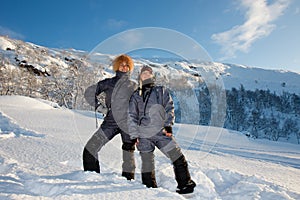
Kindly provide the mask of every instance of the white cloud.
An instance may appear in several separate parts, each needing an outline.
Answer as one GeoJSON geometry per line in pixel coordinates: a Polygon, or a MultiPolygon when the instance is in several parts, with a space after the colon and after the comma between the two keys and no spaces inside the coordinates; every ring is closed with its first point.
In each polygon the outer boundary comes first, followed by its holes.
{"type": "Polygon", "coordinates": [[[124,46],[136,48],[137,47],[145,45],[145,41],[143,33],[138,31],[133,30],[131,31],[127,31],[122,33],[124,34],[121,34],[119,39],[120,39],[121,44],[125,45],[124,46]]]}
{"type": "Polygon", "coordinates": [[[116,30],[120,29],[124,27],[128,24],[127,22],[123,20],[109,19],[107,21],[107,26],[111,29],[116,30]]]}
{"type": "Polygon", "coordinates": [[[222,59],[234,58],[237,51],[248,52],[250,47],[255,41],[259,39],[267,36],[275,29],[276,25],[272,23],[279,17],[283,14],[284,10],[289,6],[290,0],[274,0],[272,4],[268,4],[267,0],[240,0],[240,5],[246,9],[245,17],[246,21],[241,25],[236,26],[229,30],[221,33],[213,34],[211,38],[217,43],[222,46],[222,52],[224,56],[222,59]]]}
{"type": "Polygon", "coordinates": [[[0,26],[0,35],[3,35],[8,36],[12,38],[19,39],[23,40],[25,37],[24,35],[17,33],[8,28],[0,26]]]}

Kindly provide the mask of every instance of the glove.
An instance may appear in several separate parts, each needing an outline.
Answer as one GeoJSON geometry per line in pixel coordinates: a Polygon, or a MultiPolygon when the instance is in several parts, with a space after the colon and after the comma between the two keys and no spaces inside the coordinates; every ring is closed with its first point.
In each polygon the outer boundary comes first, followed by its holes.
{"type": "Polygon", "coordinates": [[[95,105],[95,109],[96,111],[101,104],[100,103],[100,102],[96,102],[95,105]]]}
{"type": "Polygon", "coordinates": [[[133,140],[131,137],[131,142],[135,144],[136,145],[138,145],[139,141],[138,138],[134,138],[133,140]]]}
{"type": "Polygon", "coordinates": [[[170,126],[166,126],[168,127],[164,127],[163,134],[164,132],[164,136],[165,135],[168,137],[172,137],[172,127],[170,126]]]}
{"type": "Polygon", "coordinates": [[[103,104],[99,102],[99,104],[98,102],[95,106],[95,111],[102,113],[104,115],[106,115],[108,111],[107,107],[105,106],[103,106],[103,104]]]}

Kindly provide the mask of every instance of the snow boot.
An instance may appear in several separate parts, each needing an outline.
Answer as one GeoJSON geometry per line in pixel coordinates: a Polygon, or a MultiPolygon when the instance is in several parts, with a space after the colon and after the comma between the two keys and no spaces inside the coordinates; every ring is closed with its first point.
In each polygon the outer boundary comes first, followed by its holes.
{"type": "Polygon", "coordinates": [[[194,191],[195,186],[196,188],[196,184],[193,180],[189,180],[187,184],[184,186],[177,187],[176,192],[180,194],[187,194],[195,192],[194,191]]]}
{"type": "Polygon", "coordinates": [[[135,171],[135,161],[134,157],[135,143],[123,143],[122,147],[123,151],[123,157],[122,172],[122,176],[126,178],[128,180],[132,180],[134,179],[135,171]]]}
{"type": "Polygon", "coordinates": [[[140,155],[141,155],[142,165],[142,174],[141,172],[142,178],[142,183],[148,187],[149,188],[157,188],[157,185],[155,175],[155,168],[154,157],[154,153],[152,152],[141,152],[140,155]]]}
{"type": "Polygon", "coordinates": [[[189,173],[187,161],[185,159],[184,155],[182,155],[174,162],[173,162],[175,177],[176,180],[178,184],[176,192],[178,192],[179,194],[183,194],[192,193],[194,190],[195,185],[196,187],[196,183],[192,180],[191,179],[190,173],[189,173]]]}
{"type": "Polygon", "coordinates": [[[151,188],[157,188],[157,185],[154,171],[152,172],[145,172],[141,174],[142,176],[142,182],[145,186],[146,184],[146,187],[151,188]]]}
{"type": "Polygon", "coordinates": [[[98,173],[100,173],[100,167],[98,159],[94,156],[85,148],[84,147],[83,156],[83,165],[84,171],[92,171],[98,173]]]}
{"type": "Polygon", "coordinates": [[[135,173],[125,172],[123,170],[122,175],[122,176],[126,178],[128,180],[134,180],[135,176],[135,173]]]}

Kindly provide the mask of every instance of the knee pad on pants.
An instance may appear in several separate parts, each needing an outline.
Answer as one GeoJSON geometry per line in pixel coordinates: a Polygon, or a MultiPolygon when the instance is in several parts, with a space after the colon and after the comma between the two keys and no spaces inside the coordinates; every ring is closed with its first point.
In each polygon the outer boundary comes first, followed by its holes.
{"type": "Polygon", "coordinates": [[[142,173],[153,172],[154,172],[155,167],[154,158],[154,153],[152,152],[141,152],[140,155],[141,155],[142,163],[142,173]]]}
{"type": "Polygon", "coordinates": [[[183,156],[183,155],[180,148],[176,147],[177,148],[174,148],[170,151],[166,153],[166,155],[172,162],[173,163],[183,156]]]}

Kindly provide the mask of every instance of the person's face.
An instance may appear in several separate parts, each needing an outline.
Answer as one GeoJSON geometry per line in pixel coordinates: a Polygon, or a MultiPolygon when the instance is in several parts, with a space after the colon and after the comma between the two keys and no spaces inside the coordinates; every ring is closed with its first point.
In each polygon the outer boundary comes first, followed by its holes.
{"type": "Polygon", "coordinates": [[[143,71],[140,75],[140,78],[143,82],[145,80],[153,77],[153,74],[147,70],[143,71]]]}
{"type": "Polygon", "coordinates": [[[120,63],[119,68],[118,70],[122,72],[128,72],[130,69],[129,64],[125,61],[124,61],[120,63]]]}

